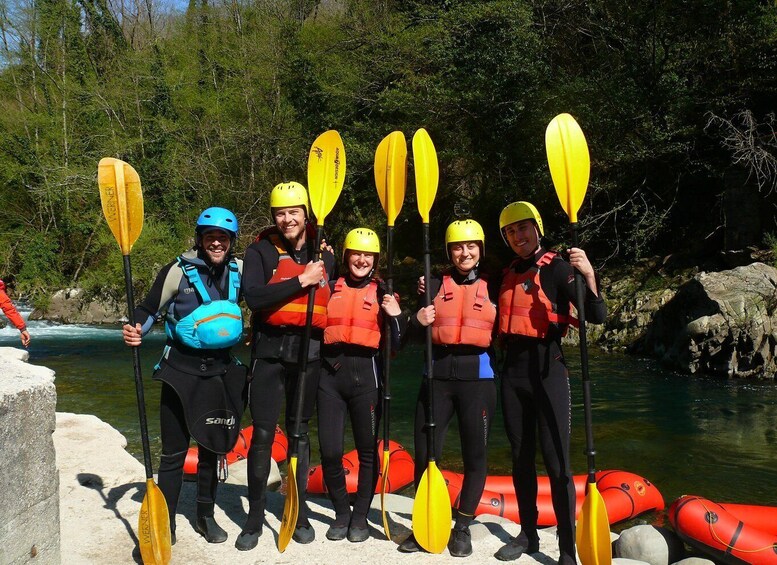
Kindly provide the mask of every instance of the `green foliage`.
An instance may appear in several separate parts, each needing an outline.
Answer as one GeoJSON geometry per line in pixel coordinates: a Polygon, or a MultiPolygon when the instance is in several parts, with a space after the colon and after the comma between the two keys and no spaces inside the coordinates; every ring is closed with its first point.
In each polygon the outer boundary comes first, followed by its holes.
{"type": "Polygon", "coordinates": [[[772,263],[773,267],[777,267],[777,235],[771,232],[764,235],[764,243],[769,251],[770,251],[773,258],[772,263]]]}
{"type": "Polygon", "coordinates": [[[27,234],[20,243],[17,251],[19,258],[20,269],[16,274],[17,284],[21,292],[34,296],[43,292],[49,288],[60,288],[66,280],[62,277],[61,266],[60,242],[52,238],[50,234],[34,231],[27,234]]]}
{"type": "MultiPolygon", "coordinates": [[[[719,225],[723,173],[738,165],[718,132],[706,127],[710,114],[729,121],[746,109],[765,124],[777,93],[777,7],[771,2],[697,0],[635,4],[611,0],[483,0],[351,0],[333,3],[291,0],[216,3],[192,0],[184,13],[154,13],[150,19],[120,17],[102,0],[46,0],[35,3],[36,13],[8,10],[1,21],[0,71],[0,268],[17,274],[20,290],[35,294],[62,285],[81,285],[96,293],[123,294],[121,259],[102,220],[94,174],[98,160],[107,155],[123,158],[137,168],[143,184],[147,225],[132,255],[141,296],[158,268],[184,249],[195,215],[209,205],[232,207],[242,222],[241,248],[270,222],[266,200],[272,186],[283,180],[306,181],[306,157],[313,138],[326,129],[339,129],[347,148],[346,189],[327,223],[328,240],[337,245],[349,229],[364,224],[383,234],[385,220],[375,194],[372,166],[376,146],[389,131],[402,130],[409,141],[420,126],[428,129],[438,151],[441,183],[432,214],[432,241],[440,241],[448,221],[469,214],[484,224],[490,259],[505,260],[497,223],[498,213],[507,202],[528,198],[540,207],[551,242],[567,240],[567,221],[552,190],[543,144],[545,125],[559,112],[571,112],[585,130],[592,156],[591,186],[581,214],[585,244],[601,257],[616,253],[626,261],[703,238],[719,225]]],[[[396,229],[396,257],[418,256],[419,225],[411,167],[406,201],[396,229]]],[[[441,245],[432,260],[446,261],[441,245]]],[[[774,197],[763,193],[766,210],[774,197]]]]}
{"type": "MultiPolygon", "coordinates": [[[[187,232],[178,226],[151,218],[146,218],[140,237],[133,247],[130,258],[133,278],[133,289],[138,301],[142,299],[149,290],[160,269],[192,245],[192,229],[187,232]]],[[[92,245],[92,263],[86,267],[78,285],[86,290],[87,295],[109,297],[121,303],[125,301],[125,285],[123,257],[116,241],[104,221],[97,227],[97,235],[92,245]]]]}

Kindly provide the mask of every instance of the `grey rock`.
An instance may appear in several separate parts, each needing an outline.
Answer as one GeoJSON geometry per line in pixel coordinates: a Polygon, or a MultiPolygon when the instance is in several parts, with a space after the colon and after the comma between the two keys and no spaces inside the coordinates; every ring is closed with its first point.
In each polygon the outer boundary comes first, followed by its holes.
{"type": "Polygon", "coordinates": [[[614,544],[615,554],[618,557],[643,561],[653,565],[668,565],[680,558],[684,557],[684,545],[674,532],[665,528],[646,525],[639,525],[628,529],[622,532],[619,538],[614,544]]]}
{"type": "Polygon", "coordinates": [[[53,293],[45,311],[37,309],[30,314],[29,319],[34,320],[44,319],[69,324],[112,324],[126,319],[126,304],[116,302],[110,299],[94,298],[87,298],[82,289],[74,288],[60,290],[53,293]]]}
{"type": "Polygon", "coordinates": [[[59,479],[52,436],[55,426],[56,391],[54,385],[54,372],[48,369],[27,364],[28,353],[14,348],[0,348],[0,454],[0,513],[0,564],[41,563],[60,564],[59,479]]]}
{"type": "Polygon", "coordinates": [[[777,269],[762,263],[755,263],[726,271],[698,274],[680,288],[675,296],[658,311],[644,336],[637,344],[633,351],[659,358],[672,367],[691,374],[701,373],[732,377],[759,377],[774,378],[777,371],[777,269]]]}
{"type": "Polygon", "coordinates": [[[714,561],[705,558],[697,557],[690,557],[683,559],[672,564],[673,565],[715,565],[714,561]]]}

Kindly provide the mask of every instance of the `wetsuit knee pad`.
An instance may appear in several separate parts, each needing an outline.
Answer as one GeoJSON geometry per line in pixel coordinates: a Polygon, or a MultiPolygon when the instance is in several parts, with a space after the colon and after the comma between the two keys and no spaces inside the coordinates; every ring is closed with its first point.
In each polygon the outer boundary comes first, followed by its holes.
{"type": "Polygon", "coordinates": [[[271,448],[275,438],[275,426],[271,429],[265,429],[254,426],[251,441],[251,448],[258,448],[260,449],[271,448]]]}
{"type": "Polygon", "coordinates": [[[159,472],[170,471],[181,469],[182,471],[188,450],[184,450],[173,454],[162,454],[160,460],[159,472]]]}

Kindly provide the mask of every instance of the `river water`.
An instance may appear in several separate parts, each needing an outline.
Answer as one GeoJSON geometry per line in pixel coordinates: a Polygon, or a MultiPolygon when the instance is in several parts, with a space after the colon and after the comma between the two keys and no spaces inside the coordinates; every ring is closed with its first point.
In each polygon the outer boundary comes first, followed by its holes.
{"type": "MultiPolygon", "coordinates": [[[[590,368],[597,469],[621,469],[640,474],[658,486],[668,505],[682,494],[697,494],[714,500],[777,506],[777,383],[751,380],[732,381],[683,375],[666,371],[653,361],[590,350],[590,368]]],[[[122,343],[119,329],[31,322],[30,362],[56,370],[57,411],[94,414],[126,435],[130,452],[142,459],[131,353],[122,343]]],[[[422,348],[410,347],[402,351],[392,365],[392,438],[412,450],[412,421],[423,362],[422,348]]],[[[160,385],[149,378],[164,343],[163,332],[149,334],[141,351],[154,468],[158,465],[159,442],[158,407],[160,385]]],[[[586,472],[582,393],[578,351],[568,347],[566,354],[570,367],[573,396],[573,470],[580,475],[586,472]]],[[[489,447],[490,474],[510,474],[509,445],[502,427],[501,412],[495,420],[489,447]]],[[[461,471],[458,434],[455,424],[449,431],[441,467],[461,471]]],[[[0,329],[0,346],[20,347],[17,330],[10,328],[0,329]]],[[[248,349],[239,349],[238,356],[248,362],[248,349]]],[[[319,460],[315,438],[313,460],[319,460]]]]}

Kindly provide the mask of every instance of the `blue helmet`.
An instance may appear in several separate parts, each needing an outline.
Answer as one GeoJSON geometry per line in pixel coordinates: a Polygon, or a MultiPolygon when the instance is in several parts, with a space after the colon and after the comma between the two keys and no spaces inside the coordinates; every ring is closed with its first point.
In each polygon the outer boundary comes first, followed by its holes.
{"type": "Polygon", "coordinates": [[[197,233],[203,233],[210,228],[216,229],[220,229],[229,233],[233,238],[237,236],[238,230],[238,222],[236,216],[230,210],[219,207],[210,207],[203,211],[198,218],[196,228],[197,233]]]}

